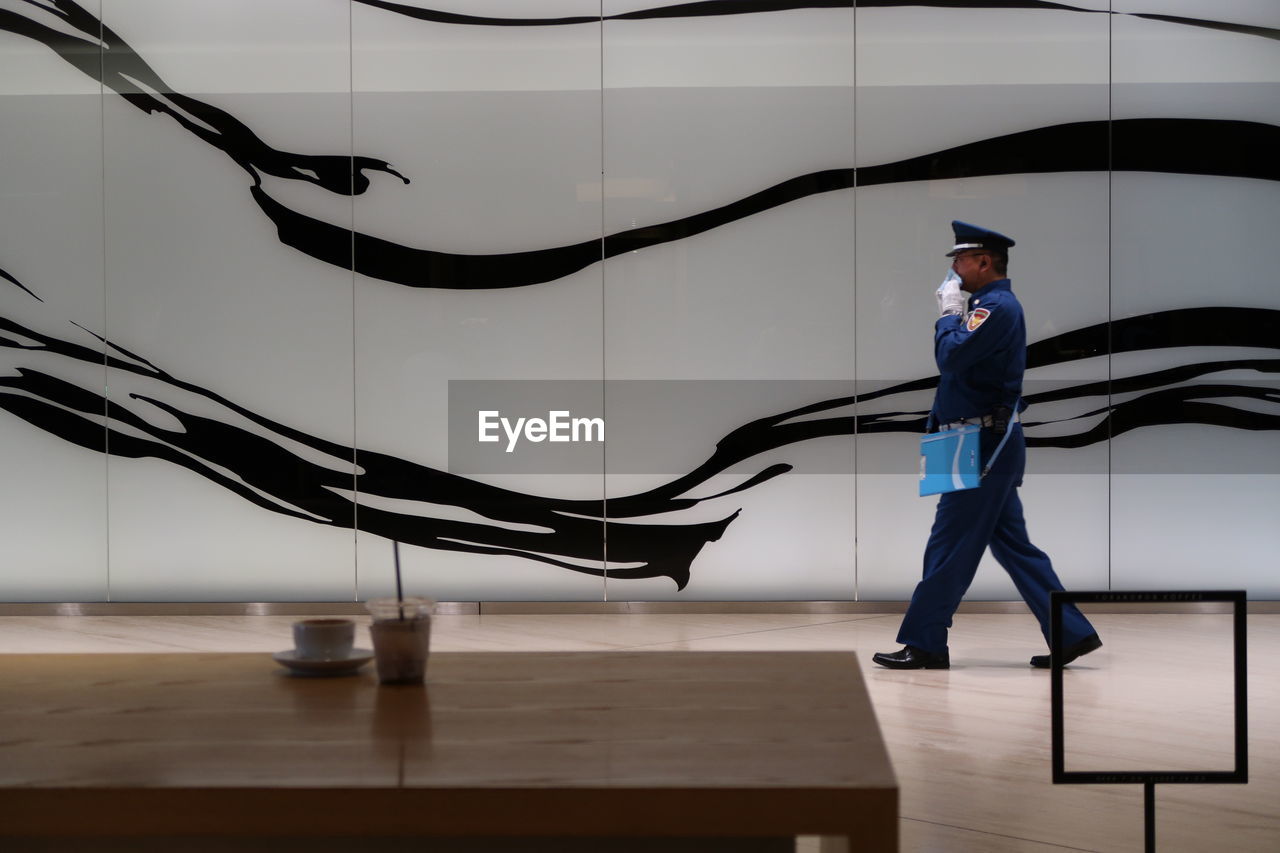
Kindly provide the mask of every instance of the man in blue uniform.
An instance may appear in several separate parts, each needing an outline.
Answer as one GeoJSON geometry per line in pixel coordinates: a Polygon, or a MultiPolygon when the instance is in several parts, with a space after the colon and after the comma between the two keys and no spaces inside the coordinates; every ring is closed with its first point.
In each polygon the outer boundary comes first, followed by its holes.
{"type": "MultiPolygon", "coordinates": [[[[1029,541],[1018,491],[1025,467],[1025,445],[1018,413],[1027,405],[1020,400],[1026,357],[1026,336],[1023,312],[1006,275],[1008,251],[1015,241],[999,233],[958,221],[952,223],[955,239],[952,269],[937,293],[940,317],[935,325],[934,346],[940,381],[928,421],[928,430],[953,428],[963,423],[981,424],[982,463],[989,466],[978,487],[941,495],[924,557],[923,578],[915,589],[896,641],[905,645],[899,652],[874,654],[874,663],[894,669],[949,669],[947,634],[953,615],[975,575],[981,557],[988,546],[1033,612],[1049,640],[1049,592],[1063,589],[1047,555],[1029,541]],[[991,457],[1007,430],[1010,435],[992,461],[991,457]]],[[[1102,646],[1096,632],[1074,604],[1064,607],[1064,663],[1102,646]]],[[[1049,668],[1050,655],[1032,656],[1031,666],[1049,668]]]]}

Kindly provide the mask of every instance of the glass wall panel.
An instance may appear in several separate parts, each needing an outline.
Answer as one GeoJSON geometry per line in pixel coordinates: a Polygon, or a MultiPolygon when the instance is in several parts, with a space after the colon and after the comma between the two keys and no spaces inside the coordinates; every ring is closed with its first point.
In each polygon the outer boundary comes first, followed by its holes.
{"type": "MultiPolygon", "coordinates": [[[[857,373],[861,393],[858,445],[858,595],[864,599],[908,598],[921,575],[921,558],[938,499],[917,497],[918,440],[934,389],[908,385],[936,378],[932,336],[937,313],[934,291],[948,271],[953,219],[1004,232],[1018,243],[1010,254],[1010,276],[1026,314],[1030,358],[1024,386],[1028,465],[1022,493],[1032,540],[1049,553],[1065,585],[1076,587],[1106,586],[1106,433],[1092,433],[1102,418],[1090,412],[1105,405],[1106,348],[1081,332],[1107,320],[1107,16],[1085,11],[1029,9],[905,7],[859,8],[857,24],[857,373]]],[[[968,594],[969,599],[1017,599],[1016,590],[988,553],[968,594]]]]}
{"type": "MultiPolygon", "coordinates": [[[[0,509],[5,521],[0,543],[0,601],[93,601],[107,598],[105,463],[102,396],[105,383],[101,334],[103,321],[101,108],[98,83],[93,74],[97,61],[97,32],[64,28],[57,16],[36,5],[23,5],[0,22],[0,242],[0,467],[5,483],[0,509]]],[[[84,3],[85,17],[96,22],[97,2],[84,3]]]]}
{"type": "Polygon", "coordinates": [[[350,600],[354,594],[350,512],[352,417],[352,279],[349,262],[350,190],[349,28],[347,6],[294,0],[269,3],[190,0],[107,0],[103,9],[109,48],[105,53],[104,143],[106,232],[107,336],[120,349],[120,366],[110,369],[111,428],[109,473],[112,598],[120,600],[350,600]]]}
{"type": "Polygon", "coordinates": [[[798,428],[783,414],[851,394],[853,369],[852,215],[853,9],[812,9],[638,19],[623,17],[646,3],[605,1],[603,57],[606,402],[611,433],[606,462],[610,505],[610,599],[851,599],[854,592],[853,495],[850,409],[831,404],[808,416],[824,425],[798,428]]]}
{"type": "Polygon", "coordinates": [[[520,462],[527,450],[550,446],[525,444],[510,455],[511,464],[480,471],[466,464],[466,453],[478,449],[477,406],[450,431],[450,384],[483,379],[499,384],[493,410],[513,423],[518,417],[547,419],[564,385],[543,380],[577,380],[571,394],[598,414],[602,373],[600,237],[600,31],[598,3],[581,0],[528,3],[509,1],[465,4],[470,23],[444,23],[415,17],[412,11],[353,5],[355,154],[388,161],[397,173],[370,173],[371,186],[356,197],[356,383],[360,481],[359,589],[361,598],[393,590],[392,539],[400,539],[407,590],[449,600],[600,600],[604,597],[601,453],[597,444],[572,471],[520,462]],[[511,18],[534,18],[530,26],[505,26],[511,18]]]}
{"type": "Polygon", "coordinates": [[[1137,16],[1147,8],[1121,2],[1113,24],[1115,153],[1112,200],[1112,287],[1116,426],[1112,443],[1112,583],[1119,588],[1245,588],[1254,597],[1276,597],[1280,584],[1264,557],[1280,548],[1274,508],[1280,504],[1280,470],[1275,371],[1280,312],[1273,247],[1280,206],[1274,164],[1280,112],[1280,68],[1272,35],[1280,26],[1280,9],[1273,3],[1186,1],[1162,10],[1175,17],[1159,20],[1137,16]]]}

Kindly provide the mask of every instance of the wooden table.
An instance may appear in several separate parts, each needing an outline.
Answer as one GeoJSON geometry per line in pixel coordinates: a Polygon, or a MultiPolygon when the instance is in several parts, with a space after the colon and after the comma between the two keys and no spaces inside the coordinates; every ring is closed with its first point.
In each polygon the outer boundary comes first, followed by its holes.
{"type": "Polygon", "coordinates": [[[856,660],[851,653],[436,653],[431,656],[427,688],[379,687],[369,668],[358,676],[322,679],[290,677],[265,654],[0,655],[0,835],[8,838],[195,836],[307,838],[437,836],[629,838],[790,838],[800,834],[827,836],[827,849],[896,850],[897,786],[856,660]]]}

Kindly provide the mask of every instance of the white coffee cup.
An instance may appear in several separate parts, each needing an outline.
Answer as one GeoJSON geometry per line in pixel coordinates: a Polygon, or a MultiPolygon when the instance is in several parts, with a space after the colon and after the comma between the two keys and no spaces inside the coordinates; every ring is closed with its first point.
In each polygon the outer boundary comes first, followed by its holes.
{"type": "Polygon", "coordinates": [[[335,660],[344,658],[350,655],[354,644],[355,624],[353,620],[341,618],[315,618],[302,620],[293,623],[293,635],[296,654],[302,658],[317,660],[335,660]]]}

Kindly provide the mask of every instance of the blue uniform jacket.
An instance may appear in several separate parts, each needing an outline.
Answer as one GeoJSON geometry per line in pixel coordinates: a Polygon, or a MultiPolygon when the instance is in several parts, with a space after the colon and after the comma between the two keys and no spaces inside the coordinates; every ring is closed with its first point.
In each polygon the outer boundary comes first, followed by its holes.
{"type": "Polygon", "coordinates": [[[935,359],[941,376],[931,412],[933,425],[990,414],[997,405],[1025,408],[1025,404],[1019,405],[1026,360],[1026,331],[1022,307],[1012,292],[1010,279],[1005,278],[990,283],[971,295],[969,304],[970,312],[964,316],[951,315],[940,317],[935,326],[935,359]]]}

